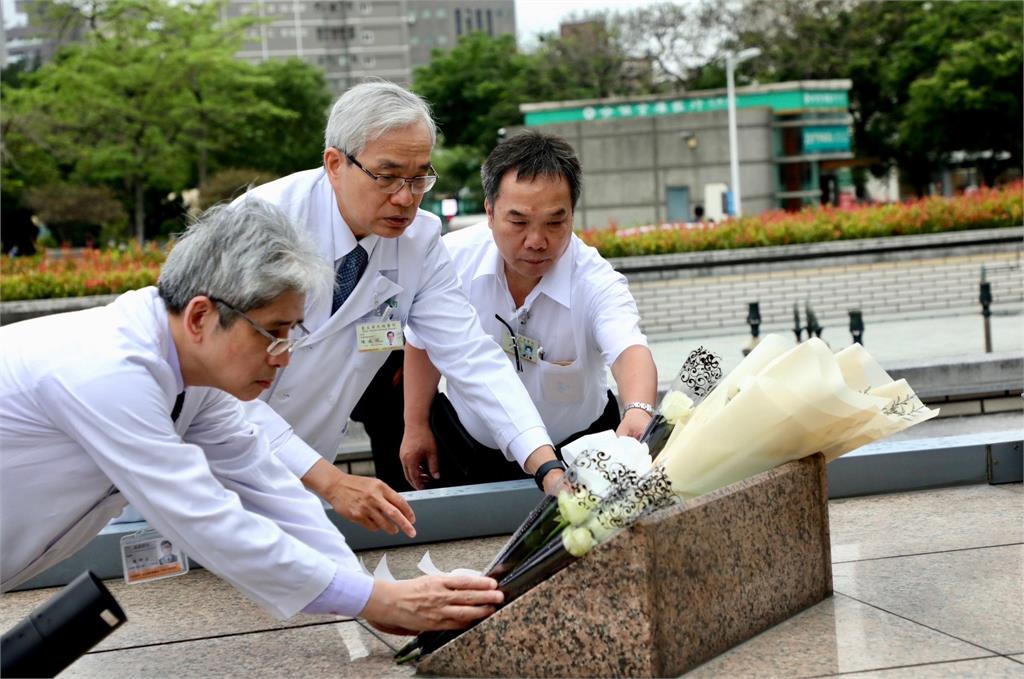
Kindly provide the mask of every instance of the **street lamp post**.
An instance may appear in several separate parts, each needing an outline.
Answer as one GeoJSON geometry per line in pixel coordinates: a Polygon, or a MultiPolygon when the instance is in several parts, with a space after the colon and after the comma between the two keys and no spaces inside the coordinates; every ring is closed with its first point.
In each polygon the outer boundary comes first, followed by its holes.
{"type": "Polygon", "coordinates": [[[748,48],[737,53],[729,52],[725,55],[726,64],[727,86],[729,141],[731,180],[731,191],[733,212],[735,216],[742,216],[739,169],[734,75],[735,68],[738,64],[760,55],[761,51],[757,48],[748,48]]]}

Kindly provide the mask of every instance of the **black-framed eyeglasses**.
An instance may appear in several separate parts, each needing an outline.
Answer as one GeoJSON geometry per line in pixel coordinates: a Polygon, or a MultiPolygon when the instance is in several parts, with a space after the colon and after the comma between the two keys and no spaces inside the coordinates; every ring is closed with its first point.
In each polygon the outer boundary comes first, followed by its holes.
{"type": "Polygon", "coordinates": [[[378,175],[365,168],[352,154],[342,151],[347,159],[361,170],[374,181],[378,189],[388,194],[394,194],[400,192],[407,183],[412,193],[416,195],[421,195],[429,191],[435,184],[438,178],[436,171],[431,165],[429,171],[433,174],[410,177],[405,177],[389,175],[378,175]]]}
{"type": "Polygon", "coordinates": [[[277,337],[272,333],[245,314],[229,303],[213,296],[208,296],[212,302],[223,305],[246,320],[256,331],[271,342],[265,350],[271,356],[278,356],[286,352],[290,353],[310,336],[309,330],[300,322],[290,329],[290,333],[299,332],[298,336],[290,336],[286,338],[277,337]]]}

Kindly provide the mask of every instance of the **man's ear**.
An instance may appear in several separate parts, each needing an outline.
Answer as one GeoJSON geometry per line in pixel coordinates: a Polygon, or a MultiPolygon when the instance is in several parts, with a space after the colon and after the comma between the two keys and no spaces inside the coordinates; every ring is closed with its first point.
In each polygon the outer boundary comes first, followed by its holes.
{"type": "Polygon", "coordinates": [[[485,198],[484,202],[484,206],[489,226],[493,229],[493,217],[494,219],[493,211],[493,207],[491,204],[489,199],[485,198]]]}
{"type": "Polygon", "coordinates": [[[191,299],[181,314],[185,336],[188,341],[199,344],[203,341],[204,329],[209,329],[219,322],[219,315],[214,303],[206,296],[198,296],[191,299]]]}
{"type": "Polygon", "coordinates": [[[342,152],[335,148],[331,147],[325,150],[323,154],[323,164],[328,176],[333,179],[337,177],[340,170],[347,161],[342,152]]]}

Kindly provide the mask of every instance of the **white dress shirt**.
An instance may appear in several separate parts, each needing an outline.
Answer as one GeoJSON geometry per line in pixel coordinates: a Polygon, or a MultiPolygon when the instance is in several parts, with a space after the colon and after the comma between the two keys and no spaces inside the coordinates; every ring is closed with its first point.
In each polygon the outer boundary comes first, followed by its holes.
{"type": "MultiPolygon", "coordinates": [[[[507,286],[503,260],[486,221],[446,235],[442,241],[450,253],[463,290],[478,313],[484,330],[499,343],[508,331],[494,316],[499,314],[517,333],[538,341],[543,350],[543,359],[532,362],[522,358],[519,376],[537,407],[549,433],[556,443],[590,426],[602,413],[607,403],[606,366],[611,366],[625,348],[636,345],[646,346],[646,338],[640,330],[638,311],[625,279],[598,252],[573,235],[565,252],[517,309],[507,286]]],[[[497,447],[487,428],[486,414],[474,407],[460,385],[449,382],[446,392],[467,431],[483,445],[497,447]]],[[[417,347],[423,346],[414,328],[407,335],[407,341],[417,347]]]]}
{"type": "MultiPolygon", "coordinates": [[[[386,352],[359,352],[355,331],[358,323],[380,320],[381,306],[393,300],[392,318],[415,332],[450,385],[458,385],[465,399],[481,414],[497,447],[522,464],[535,449],[551,442],[538,413],[498,345],[485,333],[463,292],[439,236],[440,219],[421,209],[412,223],[399,238],[364,237],[360,244],[372,243],[367,268],[345,303],[332,316],[330,297],[306,300],[305,324],[312,334],[294,353],[290,365],[280,371],[274,385],[256,401],[246,403],[247,417],[268,430],[274,451],[296,475],[303,476],[321,456],[333,463],[351,412],[387,356],[386,352]]],[[[253,189],[248,194],[276,205],[312,235],[325,259],[334,263],[353,249],[357,241],[339,211],[333,190],[323,168],[297,173],[253,189]]],[[[396,423],[403,413],[395,412],[396,423]]]]}
{"type": "Polygon", "coordinates": [[[170,417],[177,396],[184,388],[166,309],[153,287],[124,294],[105,307],[39,318],[0,328],[0,440],[0,578],[4,591],[21,583],[82,548],[129,501],[166,538],[277,616],[290,617],[319,596],[338,577],[343,583],[338,613],[358,614],[367,601],[374,586],[319,503],[269,451],[268,441],[245,419],[238,399],[214,388],[189,387],[177,422],[170,417]]]}

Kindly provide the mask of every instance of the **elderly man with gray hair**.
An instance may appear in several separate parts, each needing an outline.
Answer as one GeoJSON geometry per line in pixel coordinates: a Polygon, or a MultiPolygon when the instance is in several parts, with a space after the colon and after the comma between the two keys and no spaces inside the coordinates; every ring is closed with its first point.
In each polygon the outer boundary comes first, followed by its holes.
{"type": "Polygon", "coordinates": [[[387,632],[460,627],[491,612],[502,596],[491,578],[430,577],[396,583],[376,582],[365,572],[315,499],[270,452],[268,440],[245,418],[239,400],[253,399],[268,387],[308,335],[303,322],[305,300],[328,296],[331,272],[311,243],[278,209],[254,199],[234,208],[215,208],[189,229],[169,254],[157,286],[129,292],[105,307],[29,320],[0,328],[0,439],[0,581],[5,592],[80,550],[130,501],[158,532],[271,612],[284,618],[299,612],[361,615],[387,632]]]}
{"type": "MultiPolygon", "coordinates": [[[[333,299],[307,300],[305,318],[311,335],[298,352],[301,360],[281,371],[269,391],[248,406],[248,416],[267,430],[282,461],[342,514],[369,526],[400,526],[412,535],[411,513],[405,500],[378,481],[345,475],[332,464],[353,409],[390,350],[402,347],[403,328],[411,328],[449,384],[457,384],[469,405],[487,422],[497,446],[549,491],[557,482],[565,466],[557,460],[540,416],[501,348],[483,329],[459,283],[449,257],[440,241],[440,219],[418,207],[437,178],[430,161],[437,130],[424,100],[391,82],[371,82],[357,85],[341,96],[334,106],[327,125],[322,167],[291,175],[250,190],[239,202],[255,197],[278,205],[316,240],[321,257],[335,267],[337,284],[333,299]],[[387,341],[389,331],[395,333],[393,344],[387,341]]],[[[438,480],[440,472],[423,462],[415,479],[417,488],[438,480]]],[[[398,427],[402,412],[392,413],[398,427]]]]}

